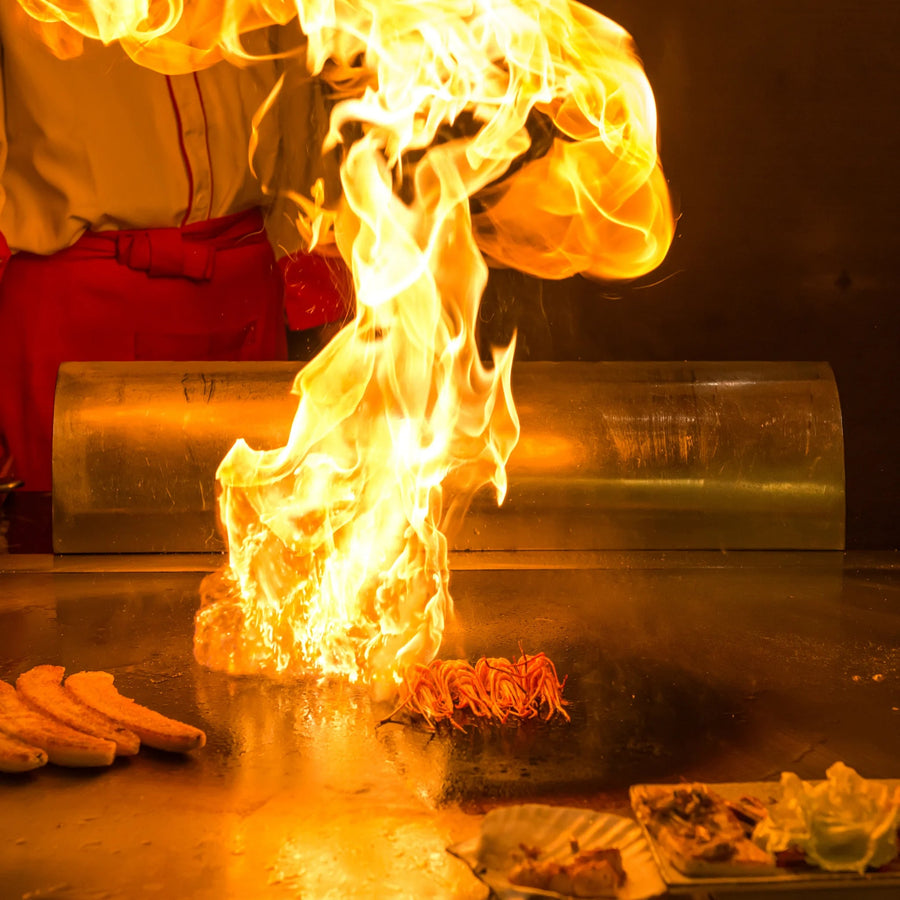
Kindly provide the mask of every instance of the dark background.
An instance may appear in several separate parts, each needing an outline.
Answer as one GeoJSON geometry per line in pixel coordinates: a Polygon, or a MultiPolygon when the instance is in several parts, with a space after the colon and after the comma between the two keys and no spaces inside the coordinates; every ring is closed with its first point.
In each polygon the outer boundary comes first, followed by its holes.
{"type": "Polygon", "coordinates": [[[889,0],[671,0],[593,0],[590,5],[622,24],[634,38],[657,99],[662,160],[679,217],[675,241],[664,264],[649,276],[625,285],[600,284],[579,278],[547,283],[513,272],[493,272],[482,310],[482,338],[501,342],[518,328],[517,359],[540,360],[813,360],[831,363],[841,398],[845,442],[848,548],[900,548],[900,481],[897,463],[900,324],[900,181],[896,168],[900,159],[900,4],[889,0]]]}

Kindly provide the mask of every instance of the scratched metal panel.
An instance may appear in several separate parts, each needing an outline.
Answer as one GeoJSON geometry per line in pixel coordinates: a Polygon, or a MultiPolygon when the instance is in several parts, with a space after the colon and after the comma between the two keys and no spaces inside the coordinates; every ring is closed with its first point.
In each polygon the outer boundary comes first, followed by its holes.
{"type": "MultiPolygon", "coordinates": [[[[844,472],[840,405],[830,368],[821,363],[530,363],[514,365],[513,388],[523,434],[508,464],[509,491],[502,508],[487,489],[477,494],[461,525],[451,531],[451,547],[458,550],[746,549],[842,549],[844,537],[844,472]]],[[[285,444],[298,400],[290,392],[296,363],[73,363],[62,366],[58,383],[54,431],[54,548],[57,553],[214,552],[225,548],[216,521],[216,467],[236,438],[244,437],[252,448],[271,449],[285,444]]]]}

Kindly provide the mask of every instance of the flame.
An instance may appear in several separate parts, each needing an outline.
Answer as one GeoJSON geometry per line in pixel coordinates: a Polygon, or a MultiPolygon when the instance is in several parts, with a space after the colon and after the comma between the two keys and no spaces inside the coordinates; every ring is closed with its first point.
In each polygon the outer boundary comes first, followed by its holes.
{"type": "Polygon", "coordinates": [[[451,604],[445,519],[448,511],[491,482],[501,503],[507,489],[505,467],[520,431],[509,384],[515,341],[484,363],[479,356],[475,324],[490,262],[555,279],[578,273],[604,278],[631,278],[661,263],[674,234],[672,211],[658,156],[654,97],[627,33],[612,20],[568,0],[115,0],[19,0],[33,17],[106,42],[117,41],[139,63],[169,73],[201,68],[223,59],[250,62],[241,37],[254,28],[299,17],[306,51],[291,61],[330,86],[333,106],[323,152],[340,156],[340,200],[328,207],[321,181],[308,196],[297,194],[297,227],[310,244],[336,248],[351,266],[357,303],[355,317],[295,379],[298,410],[285,447],[259,453],[239,439],[218,468],[221,517],[228,534],[229,566],[206,586],[205,604],[196,618],[195,653],[202,663],[233,672],[338,673],[354,679],[400,681],[405,671],[436,657],[451,604]]]}

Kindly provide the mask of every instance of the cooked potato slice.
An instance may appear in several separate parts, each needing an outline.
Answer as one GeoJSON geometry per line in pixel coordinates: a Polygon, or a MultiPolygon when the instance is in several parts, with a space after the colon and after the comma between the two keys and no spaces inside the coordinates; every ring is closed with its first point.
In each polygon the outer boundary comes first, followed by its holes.
{"type": "Polygon", "coordinates": [[[155,748],[175,752],[186,752],[203,747],[206,741],[206,735],[202,730],[163,715],[121,695],[114,685],[114,677],[109,673],[98,671],[74,673],[66,679],[65,686],[79,701],[93,708],[138,735],[142,743],[155,748]]]}
{"type": "Polygon", "coordinates": [[[30,708],[19,698],[14,687],[0,680],[0,730],[12,737],[45,751],[50,762],[63,766],[78,767],[109,766],[112,762],[117,748],[114,742],[98,738],[73,729],[30,708]]]}
{"type": "Polygon", "coordinates": [[[43,750],[23,742],[0,731],[0,772],[25,772],[45,765],[48,761],[47,753],[43,750]]]}
{"type": "Polygon", "coordinates": [[[116,745],[116,755],[131,756],[138,752],[140,745],[138,736],[96,710],[78,701],[72,693],[63,687],[64,666],[39,665],[21,674],[16,681],[17,693],[26,704],[39,712],[75,729],[102,739],[113,741],[116,745]]]}

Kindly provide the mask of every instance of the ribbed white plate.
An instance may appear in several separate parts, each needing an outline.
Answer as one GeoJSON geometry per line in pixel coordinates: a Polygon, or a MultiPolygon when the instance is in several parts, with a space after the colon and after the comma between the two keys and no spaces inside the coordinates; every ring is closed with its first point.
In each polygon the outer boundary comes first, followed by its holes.
{"type": "Polygon", "coordinates": [[[519,900],[526,897],[564,897],[560,894],[511,884],[506,877],[510,869],[523,859],[521,844],[539,849],[542,858],[563,860],[571,857],[571,841],[576,840],[581,850],[603,847],[619,849],[627,876],[626,882],[616,896],[622,900],[644,900],[664,893],[665,886],[640,827],[631,819],[589,810],[536,804],[526,804],[495,809],[484,817],[479,836],[449,848],[450,852],[467,862],[476,874],[503,900],[519,900]]]}

